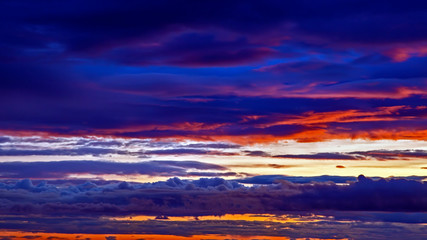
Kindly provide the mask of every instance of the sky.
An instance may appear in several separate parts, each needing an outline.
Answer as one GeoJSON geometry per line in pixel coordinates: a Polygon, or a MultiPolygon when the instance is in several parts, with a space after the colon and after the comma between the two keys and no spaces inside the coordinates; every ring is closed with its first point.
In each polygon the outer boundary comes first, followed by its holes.
{"type": "MultiPolygon", "coordinates": [[[[50,207],[38,208],[52,203],[45,197],[54,193],[55,204],[71,204],[70,209],[79,209],[84,202],[78,196],[86,194],[79,187],[85,181],[96,185],[96,191],[116,191],[116,185],[123,181],[127,196],[126,207],[112,207],[122,215],[132,213],[133,193],[145,200],[145,188],[163,192],[165,187],[180,187],[176,194],[189,201],[205,201],[198,198],[191,200],[180,195],[187,187],[197,192],[209,186],[214,198],[228,197],[232,203],[238,194],[253,194],[253,201],[248,209],[216,207],[206,214],[247,213],[276,213],[281,209],[307,210],[332,209],[336,210],[427,211],[426,188],[422,182],[427,176],[427,4],[423,1],[410,0],[368,1],[364,0],[234,1],[111,1],[53,1],[0,0],[0,187],[6,196],[0,206],[8,206],[1,214],[16,214],[20,211],[50,215],[50,207]],[[389,198],[394,190],[402,201],[389,205],[378,202],[375,207],[340,205],[356,192],[369,196],[373,181],[386,192],[379,197],[389,198]],[[320,194],[318,203],[306,203],[297,197],[289,201],[302,201],[301,205],[266,207],[261,192],[288,189],[270,197],[282,199],[290,189],[303,199],[314,192],[320,194]],[[32,207],[14,206],[15,193],[27,191],[19,201],[32,207]],[[408,196],[404,186],[425,194],[408,196]],[[336,198],[336,208],[328,203],[330,190],[336,198]],[[217,195],[212,189],[230,192],[230,196],[217,195]],[[255,184],[267,184],[266,189],[250,189],[255,184]],[[214,185],[200,185],[198,181],[212,181],[216,179],[214,185]],[[64,185],[74,189],[63,192],[64,185]],[[406,206],[410,198],[414,206],[406,206]]],[[[174,209],[163,210],[172,215],[184,215],[174,209]]],[[[197,207],[187,211],[200,213],[197,207]]]]}

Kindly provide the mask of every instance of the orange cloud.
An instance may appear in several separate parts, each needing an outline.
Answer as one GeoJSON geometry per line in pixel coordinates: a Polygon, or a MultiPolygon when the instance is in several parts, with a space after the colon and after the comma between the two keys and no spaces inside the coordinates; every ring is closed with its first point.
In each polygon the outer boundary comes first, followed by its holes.
{"type": "MultiPolygon", "coordinates": [[[[341,123],[358,122],[381,121],[390,121],[406,119],[413,119],[413,116],[399,116],[399,110],[412,109],[407,106],[391,106],[389,107],[380,107],[373,111],[362,111],[353,109],[351,110],[336,111],[324,112],[307,112],[301,115],[289,115],[281,114],[272,117],[277,119],[270,122],[272,123],[262,124],[258,125],[258,127],[269,127],[279,125],[321,125],[327,123],[332,123],[336,122],[341,123]]],[[[247,122],[249,118],[245,116],[243,121],[247,122]]],[[[254,120],[260,119],[260,116],[254,120]]],[[[264,116],[265,118],[269,118],[269,116],[264,116]]]]}
{"type": "Polygon", "coordinates": [[[413,57],[423,57],[427,56],[427,46],[415,46],[413,47],[400,47],[387,51],[385,54],[393,59],[394,62],[403,62],[413,57]]]}
{"type": "Polygon", "coordinates": [[[244,144],[276,142],[280,140],[295,140],[301,142],[313,142],[334,139],[367,139],[371,140],[390,139],[400,139],[423,140],[427,139],[427,130],[418,126],[401,126],[397,123],[395,128],[384,129],[378,123],[383,122],[422,120],[427,116],[425,112],[426,106],[418,106],[412,107],[403,105],[380,107],[367,111],[354,109],[324,112],[308,112],[298,115],[283,114],[263,115],[252,115],[242,116],[240,122],[216,123],[190,122],[182,122],[167,124],[159,124],[141,125],[110,129],[98,129],[90,131],[58,132],[49,128],[38,131],[15,131],[9,130],[1,131],[2,134],[20,136],[41,136],[47,138],[53,136],[87,136],[129,138],[166,139],[173,141],[195,140],[214,141],[227,141],[244,144]],[[370,122],[378,124],[368,129],[359,129],[354,127],[361,123],[371,123],[370,122]],[[285,128],[285,130],[275,130],[285,128]]]}

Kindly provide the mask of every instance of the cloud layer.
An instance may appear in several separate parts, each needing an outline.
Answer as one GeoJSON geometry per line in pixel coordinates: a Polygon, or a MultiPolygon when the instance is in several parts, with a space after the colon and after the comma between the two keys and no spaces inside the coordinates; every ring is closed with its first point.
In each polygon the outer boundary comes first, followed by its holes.
{"type": "Polygon", "coordinates": [[[136,176],[140,175],[157,176],[166,176],[170,177],[175,176],[231,176],[239,174],[232,172],[224,172],[227,168],[218,165],[193,161],[150,161],[138,163],[125,163],[101,161],[82,161],[66,161],[44,162],[4,162],[0,163],[0,178],[7,179],[25,178],[48,179],[65,179],[70,177],[70,175],[83,175],[88,174],[97,176],[112,174],[124,176],[136,176]]]}
{"type": "Polygon", "coordinates": [[[365,239],[368,234],[374,240],[399,239],[404,238],[410,240],[422,239],[425,235],[426,226],[422,225],[426,220],[426,213],[405,213],[401,212],[395,213],[373,212],[323,212],[319,214],[308,212],[293,212],[281,215],[251,214],[241,215],[242,219],[237,219],[231,215],[212,217],[187,217],[163,219],[154,219],[154,217],[147,216],[143,219],[137,217],[116,219],[112,218],[67,218],[49,217],[42,219],[36,216],[32,217],[6,216],[6,221],[0,223],[1,228],[10,230],[2,234],[4,240],[27,239],[54,240],[79,239],[84,235],[86,240],[125,239],[144,239],[149,238],[154,240],[169,239],[214,239],[223,240],[233,238],[269,239],[298,238],[335,239],[365,239]],[[40,232],[41,228],[45,232],[40,232]]]}
{"type": "MultiPolygon", "coordinates": [[[[46,156],[65,157],[92,157],[96,159],[102,159],[106,157],[126,157],[130,159],[153,159],[161,157],[218,157],[225,158],[229,157],[262,158],[266,160],[264,167],[281,168],[287,165],[268,162],[279,159],[300,160],[327,160],[350,161],[388,161],[395,160],[399,161],[406,160],[420,160],[425,159],[427,155],[427,151],[417,145],[415,149],[398,149],[394,150],[378,149],[366,151],[321,152],[322,148],[314,152],[286,154],[277,154],[277,149],[273,149],[264,151],[262,145],[255,147],[240,145],[227,142],[222,142],[202,141],[198,142],[176,141],[155,141],[151,139],[142,140],[133,138],[129,139],[123,138],[100,138],[80,137],[76,138],[62,137],[51,137],[47,138],[37,137],[19,137],[3,136],[0,140],[0,157],[21,157],[22,160],[28,161],[28,157],[46,156]]],[[[238,166],[242,167],[245,165],[239,164],[227,164],[231,166],[238,166]]],[[[339,148],[328,148],[332,150],[339,150],[339,148]]]]}
{"type": "Polygon", "coordinates": [[[46,184],[45,182],[35,185],[29,180],[23,180],[12,183],[5,182],[0,185],[1,196],[1,206],[0,214],[26,215],[31,214],[74,216],[97,215],[111,215],[109,216],[140,214],[159,215],[219,215],[229,213],[269,213],[274,214],[286,211],[348,210],[355,211],[426,211],[427,203],[427,188],[425,183],[413,180],[397,179],[386,179],[373,180],[360,175],[357,180],[346,185],[341,185],[331,182],[293,183],[280,179],[273,184],[251,187],[246,187],[234,181],[229,181],[219,178],[202,178],[198,180],[182,180],[178,178],[172,178],[164,182],[139,184],[122,182],[118,183],[110,183],[98,185],[92,182],[72,185],[68,184],[46,184]]]}
{"type": "Polygon", "coordinates": [[[425,99],[427,86],[425,70],[427,47],[425,3],[416,1],[408,5],[405,1],[396,0],[369,4],[365,1],[351,1],[345,4],[335,0],[325,1],[282,2],[272,1],[205,1],[198,3],[163,1],[158,3],[132,2],[124,5],[111,1],[104,1],[102,6],[94,2],[35,3],[31,1],[2,1],[0,9],[2,17],[0,45],[5,50],[0,54],[1,74],[0,93],[2,114],[0,129],[3,134],[17,135],[84,136],[88,135],[121,137],[225,140],[243,143],[268,142],[283,139],[293,139],[304,142],[331,139],[403,139],[426,140],[426,112],[425,99]]]}

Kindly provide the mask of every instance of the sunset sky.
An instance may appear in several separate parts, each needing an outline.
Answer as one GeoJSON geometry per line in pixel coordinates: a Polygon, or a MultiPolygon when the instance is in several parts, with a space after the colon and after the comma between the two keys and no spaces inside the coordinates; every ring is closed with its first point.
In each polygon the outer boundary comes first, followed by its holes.
{"type": "MultiPolygon", "coordinates": [[[[19,189],[31,192],[20,199],[27,204],[45,204],[43,191],[58,194],[56,203],[71,203],[61,198],[75,194],[71,189],[57,193],[67,181],[80,191],[96,188],[81,184],[87,181],[97,186],[94,195],[106,189],[127,189],[128,193],[167,186],[183,190],[225,186],[232,196],[225,196],[237,200],[233,190],[266,183],[266,189],[247,190],[257,202],[255,195],[281,184],[306,193],[310,182],[317,182],[312,191],[329,191],[350,182],[347,197],[362,189],[368,194],[370,185],[395,191],[398,199],[394,204],[367,209],[365,205],[344,206],[338,210],[396,210],[427,211],[427,186],[421,182],[427,178],[427,4],[423,1],[308,0],[290,1],[162,1],[46,1],[6,0],[0,2],[0,190],[0,214],[8,215],[26,211],[47,214],[62,210],[13,207],[14,197],[7,195],[19,189]],[[403,192],[408,186],[421,194],[409,207],[403,192]]],[[[198,209],[187,209],[189,213],[205,214],[246,213],[271,213],[284,208],[275,206],[271,210],[259,210],[255,202],[248,210],[220,207],[208,213],[198,209]]],[[[328,209],[329,205],[301,203],[296,210],[328,209]]],[[[130,204],[126,210],[106,210],[105,215],[133,215],[130,204]]],[[[171,215],[186,215],[184,210],[158,210],[171,215]]],[[[2,227],[12,233],[21,229],[2,227]]],[[[340,196],[336,196],[336,204],[341,207],[340,196]]],[[[145,210],[137,209],[138,214],[148,214],[145,210]]],[[[79,208],[78,214],[88,213],[79,208]]]]}

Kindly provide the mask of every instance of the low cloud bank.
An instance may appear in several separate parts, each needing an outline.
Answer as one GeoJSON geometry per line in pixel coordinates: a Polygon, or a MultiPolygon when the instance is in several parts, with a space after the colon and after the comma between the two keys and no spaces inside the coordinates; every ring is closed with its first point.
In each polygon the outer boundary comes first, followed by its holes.
{"type": "Polygon", "coordinates": [[[48,184],[43,182],[35,186],[31,180],[26,179],[15,182],[6,182],[0,183],[0,214],[29,215],[27,214],[82,216],[106,215],[113,216],[141,214],[160,215],[219,215],[229,213],[279,213],[285,211],[348,210],[385,211],[427,211],[427,184],[419,181],[400,179],[384,179],[374,180],[360,175],[355,182],[351,182],[347,185],[341,185],[331,182],[293,183],[283,180],[279,180],[275,183],[267,185],[251,187],[246,187],[235,181],[230,181],[219,178],[202,178],[198,180],[182,180],[176,177],[162,182],[137,184],[124,182],[116,183],[97,184],[93,182],[88,182],[81,184],[48,184]]]}

